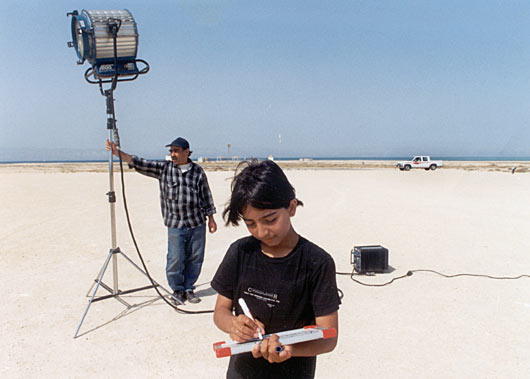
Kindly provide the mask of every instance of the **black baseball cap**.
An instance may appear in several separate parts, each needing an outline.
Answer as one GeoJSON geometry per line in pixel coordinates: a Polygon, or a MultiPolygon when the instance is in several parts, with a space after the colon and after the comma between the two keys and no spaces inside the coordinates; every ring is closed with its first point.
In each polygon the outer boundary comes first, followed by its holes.
{"type": "Polygon", "coordinates": [[[184,149],[189,149],[189,144],[187,140],[181,137],[178,137],[169,144],[165,146],[168,147],[172,146],[176,147],[180,147],[184,149]]]}

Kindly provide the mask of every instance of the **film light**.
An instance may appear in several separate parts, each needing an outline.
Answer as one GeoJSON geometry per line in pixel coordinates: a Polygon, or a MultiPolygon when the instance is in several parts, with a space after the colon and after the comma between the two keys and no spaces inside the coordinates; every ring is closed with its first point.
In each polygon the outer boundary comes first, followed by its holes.
{"type": "MultiPolygon", "coordinates": [[[[66,14],[72,16],[71,25],[72,42],[68,42],[68,46],[74,48],[79,59],[77,63],[81,65],[87,60],[91,66],[85,71],[84,78],[91,84],[97,84],[101,93],[106,99],[108,142],[114,142],[119,149],[119,135],[117,130],[114,103],[114,93],[118,82],[135,80],[138,76],[149,72],[149,66],[146,61],[136,58],[138,47],[138,33],[136,24],[129,10],[84,10],[80,13],[75,10],[66,14]],[[137,62],[143,63],[144,67],[139,70],[137,62]],[[111,84],[106,87],[102,84],[111,84]]],[[[109,190],[107,194],[110,208],[111,224],[111,241],[112,245],[105,262],[90,290],[90,299],[74,335],[76,339],[81,327],[92,303],[98,301],[110,298],[115,298],[129,309],[134,307],[122,298],[122,294],[142,291],[146,289],[159,287],[171,296],[169,291],[153,281],[144,265],[145,272],[120,250],[117,244],[115,203],[113,154],[110,150],[108,156],[109,166],[109,190]],[[152,285],[122,291],[119,287],[118,280],[118,254],[151,280],[152,285]],[[105,284],[102,279],[112,259],[113,287],[105,284]],[[111,294],[96,297],[96,293],[101,286],[111,294]]],[[[120,167],[122,162],[120,154],[120,167]]]]}
{"type": "Polygon", "coordinates": [[[148,66],[146,62],[136,58],[138,49],[138,31],[136,23],[131,13],[127,9],[121,10],[82,10],[80,14],[76,9],[66,15],[72,16],[71,27],[72,41],[67,43],[69,47],[74,47],[79,59],[77,63],[82,64],[87,60],[93,67],[85,72],[85,77],[93,75],[97,79],[121,76],[130,76],[142,74],[148,71],[148,66]],[[137,62],[142,62],[147,66],[143,69],[139,70],[137,62]]]}

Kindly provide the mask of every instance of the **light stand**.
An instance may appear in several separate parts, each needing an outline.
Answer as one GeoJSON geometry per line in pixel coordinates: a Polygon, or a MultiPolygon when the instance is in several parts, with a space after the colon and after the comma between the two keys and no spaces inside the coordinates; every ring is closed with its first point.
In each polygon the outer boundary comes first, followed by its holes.
{"type": "MultiPolygon", "coordinates": [[[[112,143],[116,143],[120,156],[120,167],[122,164],[118,131],[116,125],[113,94],[118,82],[135,80],[139,75],[147,73],[149,69],[148,63],[135,57],[120,58],[119,42],[120,38],[119,33],[122,22],[127,22],[129,44],[128,48],[130,52],[131,28],[136,35],[136,43],[137,39],[136,26],[129,11],[87,11],[83,10],[80,16],[77,10],[66,15],[73,16],[72,23],[72,29],[73,41],[67,44],[71,47],[76,47],[77,53],[81,60],[77,63],[82,63],[86,58],[93,66],[85,71],[85,79],[92,84],[98,84],[102,95],[106,97],[106,104],[108,139],[112,143]],[[110,35],[113,56],[109,57],[108,50],[103,60],[98,61],[97,45],[106,45],[107,51],[108,49],[110,35]],[[142,70],[138,70],[137,61],[146,65],[142,70]],[[110,89],[103,89],[103,83],[111,83],[110,89]]],[[[88,291],[89,301],[84,313],[74,335],[76,339],[92,303],[113,297],[129,309],[133,307],[120,296],[156,287],[163,289],[167,294],[172,295],[168,290],[150,278],[147,272],[133,262],[117,245],[115,205],[113,154],[110,150],[108,160],[109,184],[108,200],[110,208],[111,232],[111,248],[97,278],[88,291]],[[122,256],[126,261],[151,280],[152,285],[121,291],[118,286],[118,255],[122,256]],[[112,259],[113,287],[106,285],[102,279],[112,259]],[[100,286],[111,294],[96,297],[97,292],[100,286]]]]}

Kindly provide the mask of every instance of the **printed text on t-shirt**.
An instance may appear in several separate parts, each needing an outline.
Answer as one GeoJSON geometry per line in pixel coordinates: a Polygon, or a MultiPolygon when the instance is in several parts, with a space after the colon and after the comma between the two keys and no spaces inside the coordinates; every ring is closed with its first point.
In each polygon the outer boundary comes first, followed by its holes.
{"type": "Polygon", "coordinates": [[[275,305],[281,303],[278,299],[278,294],[267,292],[250,287],[248,287],[244,292],[244,294],[251,296],[261,301],[265,301],[270,308],[275,306],[275,305]]]}

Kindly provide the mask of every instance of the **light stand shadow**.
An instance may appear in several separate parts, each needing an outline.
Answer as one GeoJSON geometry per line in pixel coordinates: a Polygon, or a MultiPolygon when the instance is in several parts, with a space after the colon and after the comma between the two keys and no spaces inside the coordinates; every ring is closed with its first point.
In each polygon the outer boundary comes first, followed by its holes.
{"type": "Polygon", "coordinates": [[[119,313],[114,317],[110,320],[103,323],[95,327],[77,335],[76,338],[83,336],[95,331],[116,321],[141,309],[154,303],[162,298],[158,297],[150,299],[138,304],[133,304],[128,307],[119,313]]]}
{"type": "Polygon", "coordinates": [[[209,281],[210,282],[200,283],[202,284],[197,284],[196,287],[198,290],[195,291],[196,295],[200,297],[205,297],[210,296],[217,295],[217,291],[214,290],[210,285],[211,282],[209,281]],[[207,288],[199,289],[197,288],[202,287],[204,286],[207,288]]]}

